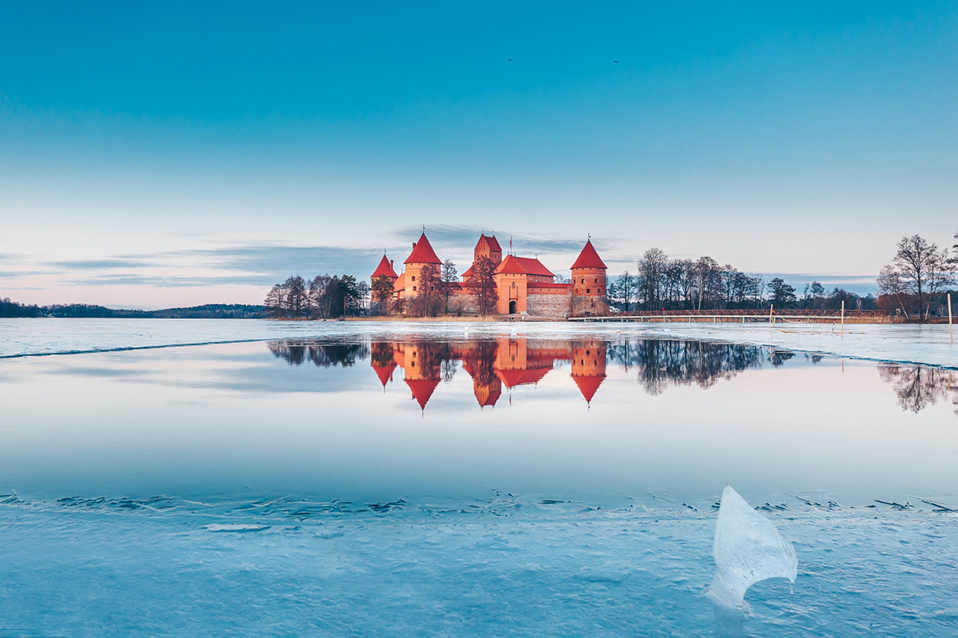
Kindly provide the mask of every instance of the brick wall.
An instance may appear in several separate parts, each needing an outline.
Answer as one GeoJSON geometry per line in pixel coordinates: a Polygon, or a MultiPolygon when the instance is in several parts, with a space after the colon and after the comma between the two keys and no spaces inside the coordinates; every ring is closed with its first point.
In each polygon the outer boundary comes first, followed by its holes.
{"type": "Polygon", "coordinates": [[[557,317],[564,317],[568,315],[570,311],[571,294],[528,294],[527,298],[528,314],[532,316],[557,317]]]}
{"type": "Polygon", "coordinates": [[[576,296],[574,299],[574,309],[573,316],[584,316],[588,315],[595,316],[604,316],[609,314],[608,306],[603,299],[592,296],[576,296]]]}

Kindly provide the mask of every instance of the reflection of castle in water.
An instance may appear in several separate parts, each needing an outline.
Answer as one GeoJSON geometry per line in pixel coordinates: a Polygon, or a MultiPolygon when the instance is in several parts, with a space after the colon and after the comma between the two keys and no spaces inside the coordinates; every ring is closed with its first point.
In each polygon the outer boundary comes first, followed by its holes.
{"type": "MultiPolygon", "coordinates": [[[[634,371],[638,382],[648,395],[657,395],[674,385],[694,385],[706,389],[747,369],[759,368],[768,363],[776,367],[795,357],[794,353],[736,344],[671,340],[622,340],[611,342],[596,340],[531,340],[525,337],[501,336],[497,338],[450,342],[410,338],[373,342],[371,346],[311,339],[294,339],[268,342],[269,350],[295,367],[308,362],[320,367],[348,367],[368,358],[383,387],[395,381],[395,371],[399,367],[414,400],[424,409],[441,381],[451,381],[461,366],[472,379],[474,396],[480,407],[495,406],[504,392],[520,386],[534,385],[558,367],[570,367],[572,382],[586,402],[591,403],[606,377],[606,364],[619,365],[624,371],[634,371]]],[[[953,370],[885,363],[878,368],[881,379],[893,385],[901,409],[917,413],[941,401],[951,401],[958,407],[958,377],[953,378],[953,370]]],[[[821,355],[805,355],[814,364],[821,360],[821,355]]]]}
{"type": "MultiPolygon", "coordinates": [[[[495,406],[506,390],[536,384],[559,367],[568,368],[574,385],[585,401],[590,405],[606,377],[607,364],[618,364],[626,370],[636,370],[639,383],[648,394],[660,394],[667,386],[693,384],[707,388],[748,368],[761,367],[766,358],[761,349],[750,346],[689,341],[644,340],[609,343],[598,339],[562,340],[531,340],[525,337],[501,336],[496,338],[449,342],[411,338],[374,342],[368,347],[363,344],[344,344],[305,339],[268,342],[268,347],[274,355],[294,365],[310,362],[320,367],[351,366],[367,357],[383,388],[396,380],[395,371],[399,368],[414,400],[424,409],[442,380],[450,381],[461,367],[472,378],[474,395],[480,407],[495,406]]],[[[784,360],[776,353],[770,362],[779,366],[784,360]]]]}
{"type": "Polygon", "coordinates": [[[523,385],[535,385],[561,362],[571,362],[571,377],[586,401],[590,403],[606,375],[606,345],[603,341],[539,342],[533,345],[525,337],[500,337],[494,340],[479,340],[467,342],[445,343],[429,341],[403,341],[374,343],[372,347],[371,364],[384,387],[393,380],[393,372],[397,367],[402,368],[405,382],[423,410],[440,382],[454,374],[457,362],[472,377],[474,394],[480,407],[493,406],[500,400],[504,387],[508,390],[523,385]]]}

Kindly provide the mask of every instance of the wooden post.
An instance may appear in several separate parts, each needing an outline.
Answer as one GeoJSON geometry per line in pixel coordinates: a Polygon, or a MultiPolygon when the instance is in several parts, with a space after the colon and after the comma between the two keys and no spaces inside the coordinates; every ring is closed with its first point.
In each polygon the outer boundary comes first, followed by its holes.
{"type": "Polygon", "coordinates": [[[843,337],[844,327],[845,304],[844,300],[843,299],[841,307],[841,337],[843,337]]]}
{"type": "Polygon", "coordinates": [[[773,313],[774,309],[774,305],[770,304],[769,326],[769,332],[771,332],[772,327],[774,320],[773,313]]]}
{"type": "Polygon", "coordinates": [[[952,344],[954,343],[953,326],[952,313],[951,296],[948,292],[947,297],[949,317],[949,323],[950,339],[952,344]]]}

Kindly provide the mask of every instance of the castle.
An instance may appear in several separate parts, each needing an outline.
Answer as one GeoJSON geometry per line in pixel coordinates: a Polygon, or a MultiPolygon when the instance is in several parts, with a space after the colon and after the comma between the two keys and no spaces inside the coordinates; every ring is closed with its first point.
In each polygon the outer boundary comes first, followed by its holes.
{"type": "MultiPolygon", "coordinates": [[[[503,250],[495,237],[482,234],[475,247],[473,264],[462,274],[463,281],[448,283],[449,306],[454,312],[475,314],[479,311],[477,297],[480,285],[480,265],[493,266],[492,283],[497,294],[495,315],[523,315],[558,318],[579,315],[602,315],[608,312],[606,297],[606,267],[591,242],[587,241],[571,268],[572,283],[556,282],[556,276],[536,258],[526,258],[508,254],[503,259],[503,250]]],[[[387,309],[401,309],[424,293],[423,285],[435,280],[443,264],[423,232],[404,263],[405,267],[403,274],[396,274],[392,262],[385,254],[370,279],[374,282],[384,276],[392,285],[392,295],[387,309]]]]}

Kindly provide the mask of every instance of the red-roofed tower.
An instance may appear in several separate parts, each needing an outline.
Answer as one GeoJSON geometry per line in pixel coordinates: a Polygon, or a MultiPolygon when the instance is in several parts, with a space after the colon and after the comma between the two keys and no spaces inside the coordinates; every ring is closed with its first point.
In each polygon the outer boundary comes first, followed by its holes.
{"type": "Polygon", "coordinates": [[[497,266],[502,262],[502,250],[500,245],[494,235],[490,237],[482,234],[474,250],[474,263],[484,257],[489,258],[497,266]]]}
{"type": "Polygon", "coordinates": [[[436,266],[438,276],[442,262],[436,254],[423,231],[418,241],[413,244],[412,252],[405,261],[404,284],[404,298],[411,299],[418,296],[422,279],[422,270],[428,264],[436,266]]]}
{"type": "Polygon", "coordinates": [[[607,306],[603,300],[607,293],[607,267],[601,259],[589,239],[571,268],[574,297],[585,298],[576,301],[575,314],[606,314],[607,306]]]}

